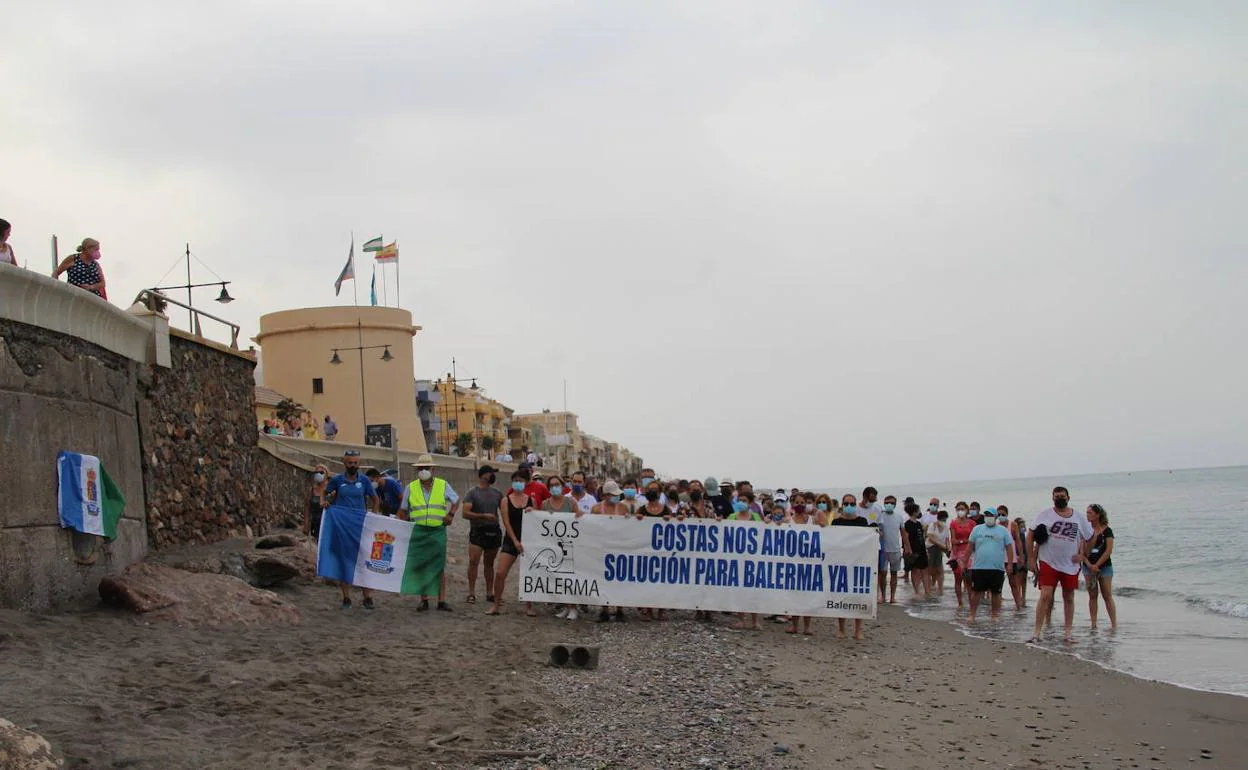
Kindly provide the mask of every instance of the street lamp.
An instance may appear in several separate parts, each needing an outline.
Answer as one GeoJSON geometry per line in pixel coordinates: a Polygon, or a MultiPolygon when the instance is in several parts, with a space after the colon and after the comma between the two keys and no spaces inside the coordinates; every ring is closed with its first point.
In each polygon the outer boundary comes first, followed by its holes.
{"type": "MultiPolygon", "coordinates": [[[[446,378],[436,380],[437,386],[440,393],[444,383],[451,388],[453,404],[448,403],[443,397],[443,405],[444,427],[447,437],[446,451],[449,455],[456,435],[452,434],[447,417],[448,406],[456,417],[457,423],[455,430],[456,434],[462,430],[459,422],[463,418],[459,415],[467,410],[458,404],[458,386],[464,381],[457,378],[457,363],[455,358],[452,358],[452,371],[447,373],[446,378]]],[[[471,378],[464,378],[470,380],[469,390],[476,392],[480,390],[475,377],[471,378]]],[[[475,435],[475,426],[473,431],[475,435]]]]}
{"type": "Polygon", "coordinates": [[[186,243],[185,255],[187,283],[182,285],[159,287],[152,287],[149,291],[161,292],[185,288],[187,295],[188,319],[189,329],[197,334],[201,332],[196,328],[191,289],[196,288],[214,286],[220,286],[220,292],[215,301],[226,305],[234,300],[226,288],[230,281],[217,281],[196,284],[192,282],[191,269],[191,253],[189,249],[189,243],[186,243]]]}
{"type": "Polygon", "coordinates": [[[386,344],[380,345],[364,346],[362,336],[362,320],[357,319],[357,336],[360,344],[356,346],[332,349],[332,356],[329,362],[332,365],[341,365],[343,361],[339,354],[339,350],[354,350],[359,352],[360,360],[359,364],[362,416],[362,433],[367,439],[367,422],[365,384],[365,378],[363,352],[367,350],[383,349],[383,353],[379,359],[388,363],[395,358],[390,351],[390,346],[386,344]]]}

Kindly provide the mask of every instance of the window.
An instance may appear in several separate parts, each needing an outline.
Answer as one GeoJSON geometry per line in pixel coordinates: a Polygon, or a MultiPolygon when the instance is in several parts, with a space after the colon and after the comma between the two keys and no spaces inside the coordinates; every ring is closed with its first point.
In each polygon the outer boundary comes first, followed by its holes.
{"type": "Polygon", "coordinates": [[[458,430],[457,420],[455,419],[448,419],[448,430],[458,430]]]}
{"type": "Polygon", "coordinates": [[[314,378],[312,381],[312,390],[314,394],[324,394],[324,386],[322,378],[314,378]]]}

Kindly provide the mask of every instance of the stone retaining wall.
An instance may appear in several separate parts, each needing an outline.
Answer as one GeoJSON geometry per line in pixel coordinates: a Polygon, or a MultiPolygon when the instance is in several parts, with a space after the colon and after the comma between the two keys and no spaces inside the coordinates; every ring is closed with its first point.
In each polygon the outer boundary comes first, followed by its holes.
{"type": "Polygon", "coordinates": [[[147,520],[150,543],[154,547],[213,542],[231,537],[263,533],[290,520],[299,507],[311,478],[306,469],[284,462],[257,447],[253,377],[255,359],[251,355],[170,330],[171,368],[152,371],[140,407],[144,449],[144,478],[147,490],[147,520]]]}

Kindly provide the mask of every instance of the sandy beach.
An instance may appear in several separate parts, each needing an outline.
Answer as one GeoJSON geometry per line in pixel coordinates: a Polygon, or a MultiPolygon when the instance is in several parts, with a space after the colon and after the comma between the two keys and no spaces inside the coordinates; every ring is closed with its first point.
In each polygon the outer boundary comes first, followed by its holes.
{"type": "Polygon", "coordinates": [[[0,611],[0,716],[46,736],[74,768],[619,768],[694,767],[771,768],[891,768],[971,767],[1103,768],[1242,767],[1248,698],[1199,692],[1127,677],[1070,657],[1019,645],[968,638],[947,624],[909,618],[897,607],[884,607],[862,642],[837,640],[834,621],[816,620],[816,637],[788,636],[780,625],[765,623],[761,633],[731,631],[723,615],[706,624],[683,612],[663,623],[566,623],[548,615],[528,619],[515,601],[496,619],[465,603],[463,567],[452,564],[452,612],[417,613],[415,599],[382,594],[378,611],[338,610],[336,589],[311,581],[295,582],[275,591],[301,613],[298,625],[181,626],[102,607],[42,615],[0,611]],[[599,644],[602,663],[597,671],[568,671],[545,666],[549,644],[568,641],[599,644]],[[526,758],[488,752],[530,752],[526,758]]]}

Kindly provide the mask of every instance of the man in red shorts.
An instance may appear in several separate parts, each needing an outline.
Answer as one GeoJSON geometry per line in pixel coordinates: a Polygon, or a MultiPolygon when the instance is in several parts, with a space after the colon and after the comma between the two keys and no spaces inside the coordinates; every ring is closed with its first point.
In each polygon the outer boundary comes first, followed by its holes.
{"type": "Polygon", "coordinates": [[[1065,487],[1059,486],[1052,490],[1053,507],[1038,514],[1027,536],[1027,552],[1030,556],[1029,568],[1038,575],[1040,597],[1036,609],[1035,632],[1030,642],[1038,642],[1053,605],[1056,587],[1061,584],[1064,608],[1065,642],[1073,642],[1072,631],[1074,612],[1074,601],[1081,561],[1093,533],[1087,518],[1076,513],[1069,505],[1069,492],[1065,487]]]}

